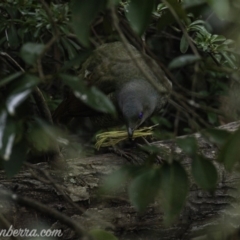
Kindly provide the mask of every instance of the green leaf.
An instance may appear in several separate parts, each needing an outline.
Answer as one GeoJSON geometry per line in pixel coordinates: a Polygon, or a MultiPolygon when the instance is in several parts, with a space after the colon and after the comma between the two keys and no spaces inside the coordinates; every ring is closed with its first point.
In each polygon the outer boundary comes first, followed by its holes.
{"type": "Polygon", "coordinates": [[[213,124],[217,123],[218,119],[218,115],[216,113],[210,112],[206,115],[208,116],[208,121],[212,124],[213,124]]]}
{"type": "Polygon", "coordinates": [[[124,183],[127,181],[129,176],[130,176],[129,169],[128,167],[124,167],[119,170],[116,171],[108,176],[104,179],[103,184],[102,190],[105,192],[110,192],[119,190],[119,188],[123,187],[124,183]]]}
{"type": "Polygon", "coordinates": [[[46,123],[40,119],[36,118],[35,117],[35,121],[31,126],[28,131],[27,139],[29,143],[30,143],[34,150],[36,150],[40,152],[46,152],[50,150],[54,150],[56,146],[56,144],[68,145],[69,141],[68,140],[60,131],[60,130],[46,123]]]}
{"type": "Polygon", "coordinates": [[[24,74],[14,86],[12,90],[8,95],[7,99],[6,100],[6,107],[9,113],[9,114],[14,115],[17,107],[27,98],[33,89],[40,81],[41,80],[37,77],[33,75],[28,74],[24,74]]]}
{"type": "Polygon", "coordinates": [[[240,130],[238,130],[230,137],[221,149],[220,152],[218,159],[218,161],[222,162],[227,170],[232,170],[234,166],[237,162],[240,162],[240,130]]]}
{"type": "Polygon", "coordinates": [[[10,75],[1,80],[0,81],[0,87],[1,87],[7,84],[15,79],[19,78],[23,73],[21,72],[17,72],[15,73],[10,75]]]}
{"type": "Polygon", "coordinates": [[[72,26],[79,40],[85,47],[89,47],[89,43],[90,25],[91,23],[94,19],[99,11],[104,8],[106,4],[106,0],[91,0],[85,1],[73,0],[72,3],[71,7],[72,15],[72,26]]]}
{"type": "Polygon", "coordinates": [[[42,52],[44,48],[44,44],[31,43],[27,43],[23,45],[20,51],[20,55],[25,62],[30,65],[36,64],[35,63],[36,61],[39,56],[42,52]]]}
{"type": "Polygon", "coordinates": [[[180,50],[182,53],[186,53],[189,47],[189,43],[185,35],[183,33],[180,43],[180,50]]]}
{"type": "Polygon", "coordinates": [[[121,0],[108,0],[108,7],[111,7],[118,4],[120,1],[121,0]]]}
{"type": "Polygon", "coordinates": [[[185,152],[191,156],[194,156],[197,152],[198,148],[196,139],[193,137],[183,137],[185,138],[181,138],[177,139],[177,145],[185,152]]]}
{"type": "Polygon", "coordinates": [[[78,56],[78,54],[76,50],[70,43],[68,39],[64,37],[63,38],[62,36],[61,41],[68,54],[68,58],[71,59],[73,59],[78,56]]]}
{"type": "Polygon", "coordinates": [[[167,26],[168,26],[172,24],[176,21],[175,19],[169,10],[170,9],[166,9],[166,11],[165,9],[162,15],[159,19],[157,23],[157,27],[158,31],[164,30],[163,29],[167,26]]]}
{"type": "Polygon", "coordinates": [[[208,129],[202,132],[203,137],[204,136],[211,142],[216,144],[221,145],[225,144],[228,139],[232,136],[232,133],[228,131],[220,129],[208,129]]]}
{"type": "Polygon", "coordinates": [[[217,183],[218,177],[217,171],[213,163],[204,157],[200,155],[196,155],[193,160],[192,163],[192,174],[197,184],[202,188],[207,190],[211,190],[215,188],[217,183]]]}
{"type": "Polygon", "coordinates": [[[187,55],[180,56],[176,58],[170,62],[169,67],[171,69],[182,67],[196,62],[197,60],[198,62],[201,58],[197,56],[193,55],[189,55],[191,54],[187,55]]]}
{"type": "Polygon", "coordinates": [[[174,161],[171,165],[167,164],[163,165],[161,172],[160,190],[162,201],[162,208],[164,212],[164,216],[166,224],[170,224],[174,219],[180,212],[184,205],[185,201],[188,191],[188,178],[186,172],[180,163],[174,161]]]}
{"type": "Polygon", "coordinates": [[[18,47],[20,42],[19,39],[17,32],[16,27],[15,25],[11,25],[9,29],[8,34],[9,43],[11,47],[12,48],[16,48],[18,47]]]}
{"type": "Polygon", "coordinates": [[[117,238],[112,234],[106,231],[99,229],[94,229],[89,232],[90,236],[92,236],[93,240],[118,240],[118,238],[117,238]]]}
{"type": "Polygon", "coordinates": [[[174,11],[179,17],[181,19],[185,20],[185,21],[187,20],[187,16],[186,13],[181,4],[177,3],[179,2],[175,0],[167,0],[167,1],[171,6],[171,7],[174,11]]]}
{"type": "Polygon", "coordinates": [[[87,87],[82,80],[77,77],[72,76],[64,74],[61,74],[60,76],[65,84],[66,84],[72,88],[76,97],[78,98],[86,104],[91,107],[97,110],[105,113],[109,113],[116,116],[116,110],[113,104],[109,99],[108,97],[95,87],[87,87]]]}
{"type": "Polygon", "coordinates": [[[229,2],[228,0],[207,0],[207,2],[214,10],[220,19],[226,19],[230,17],[231,16],[229,2]]]}
{"type": "Polygon", "coordinates": [[[3,160],[2,163],[7,176],[10,177],[14,176],[17,172],[18,173],[22,166],[24,161],[26,160],[27,150],[27,146],[25,141],[21,141],[21,142],[16,143],[13,147],[11,154],[8,160],[3,160]]]}
{"type": "Polygon", "coordinates": [[[148,24],[150,20],[154,5],[154,0],[131,0],[126,11],[126,15],[129,21],[131,26],[136,33],[140,35],[142,35],[148,24]]]}
{"type": "Polygon", "coordinates": [[[144,173],[139,175],[135,178],[134,178],[129,187],[128,190],[130,200],[133,205],[138,211],[142,211],[145,210],[148,205],[149,204],[154,201],[155,198],[159,192],[160,182],[160,172],[158,168],[154,168],[156,169],[146,169],[144,173]]]}

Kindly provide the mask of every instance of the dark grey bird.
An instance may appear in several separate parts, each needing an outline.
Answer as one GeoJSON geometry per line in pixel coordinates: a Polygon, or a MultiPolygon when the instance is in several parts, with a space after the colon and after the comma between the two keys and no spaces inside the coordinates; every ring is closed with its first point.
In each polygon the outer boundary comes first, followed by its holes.
{"type": "Polygon", "coordinates": [[[71,93],[58,107],[53,114],[53,118],[55,122],[65,122],[74,117],[87,117],[91,120],[92,125],[99,129],[117,126],[122,124],[126,124],[129,137],[131,138],[135,130],[148,118],[162,109],[166,103],[170,93],[172,84],[166,77],[158,65],[149,57],[143,59],[142,55],[131,45],[129,45],[135,58],[130,57],[123,43],[119,42],[114,42],[101,45],[96,49],[83,65],[80,74],[80,78],[86,80],[89,84],[97,87],[108,96],[115,106],[118,112],[118,118],[116,119],[107,114],[101,113],[89,107],[82,102],[71,93]],[[148,74],[158,87],[158,91],[148,80],[136,64],[137,61],[140,65],[144,72],[148,74]],[[156,76],[146,63],[146,60],[150,62],[158,76],[156,76]]]}

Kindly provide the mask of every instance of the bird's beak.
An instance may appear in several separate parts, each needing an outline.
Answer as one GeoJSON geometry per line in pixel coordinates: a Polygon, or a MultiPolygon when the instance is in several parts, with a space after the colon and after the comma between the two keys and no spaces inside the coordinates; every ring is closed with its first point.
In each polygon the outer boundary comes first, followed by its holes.
{"type": "Polygon", "coordinates": [[[134,129],[130,127],[128,127],[128,135],[129,139],[131,139],[133,135],[134,131],[134,129]]]}

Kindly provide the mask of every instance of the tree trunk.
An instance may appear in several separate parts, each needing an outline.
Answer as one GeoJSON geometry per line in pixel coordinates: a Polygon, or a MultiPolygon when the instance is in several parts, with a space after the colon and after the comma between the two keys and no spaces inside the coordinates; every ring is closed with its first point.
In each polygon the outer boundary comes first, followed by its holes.
{"type": "MultiPolygon", "coordinates": [[[[191,180],[190,192],[185,206],[178,220],[172,226],[164,226],[163,221],[163,214],[161,213],[158,201],[148,207],[145,213],[140,214],[130,205],[126,192],[116,196],[109,196],[102,198],[98,193],[103,177],[113,172],[126,164],[130,164],[127,160],[122,157],[109,153],[78,159],[72,159],[68,160],[69,169],[65,173],[51,172],[51,178],[46,174],[49,170],[48,166],[42,163],[34,165],[36,169],[25,168],[15,176],[10,179],[5,176],[4,172],[0,171],[0,190],[11,190],[20,196],[24,196],[35,200],[45,204],[51,209],[55,209],[75,220],[82,228],[87,230],[92,228],[97,227],[111,231],[122,240],[139,239],[144,240],[175,239],[191,239],[204,233],[206,227],[217,225],[222,218],[225,211],[225,216],[228,214],[227,207],[233,206],[234,202],[238,201],[237,187],[239,178],[236,173],[228,173],[224,170],[223,165],[215,164],[218,170],[219,181],[216,189],[213,194],[202,190],[191,180]]],[[[2,214],[16,229],[28,227],[29,228],[36,224],[44,223],[53,228],[60,228],[64,230],[64,234],[63,239],[79,239],[70,228],[58,221],[47,213],[43,213],[28,207],[21,204],[15,204],[11,201],[1,198],[0,209],[2,214]]],[[[208,158],[214,160],[217,154],[217,148],[202,138],[200,134],[194,134],[198,142],[201,153],[208,158]]],[[[183,164],[188,172],[192,160],[185,155],[172,141],[153,142],[154,145],[169,148],[184,159],[183,164]]],[[[236,130],[240,123],[236,123],[225,124],[222,128],[232,131],[236,130]]],[[[138,159],[137,153],[131,152],[138,159]]]]}

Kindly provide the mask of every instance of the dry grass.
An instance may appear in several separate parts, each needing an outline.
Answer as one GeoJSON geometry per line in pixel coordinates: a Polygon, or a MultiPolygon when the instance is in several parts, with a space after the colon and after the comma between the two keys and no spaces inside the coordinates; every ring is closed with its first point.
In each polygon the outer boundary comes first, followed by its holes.
{"type": "MultiPolygon", "coordinates": [[[[128,136],[127,131],[111,131],[107,132],[104,132],[96,135],[96,142],[95,146],[98,151],[101,147],[106,147],[113,146],[122,141],[128,139],[128,136]]],[[[140,137],[143,137],[152,136],[153,132],[152,129],[157,125],[152,125],[154,126],[146,127],[142,128],[134,131],[133,139],[140,137]]]]}

